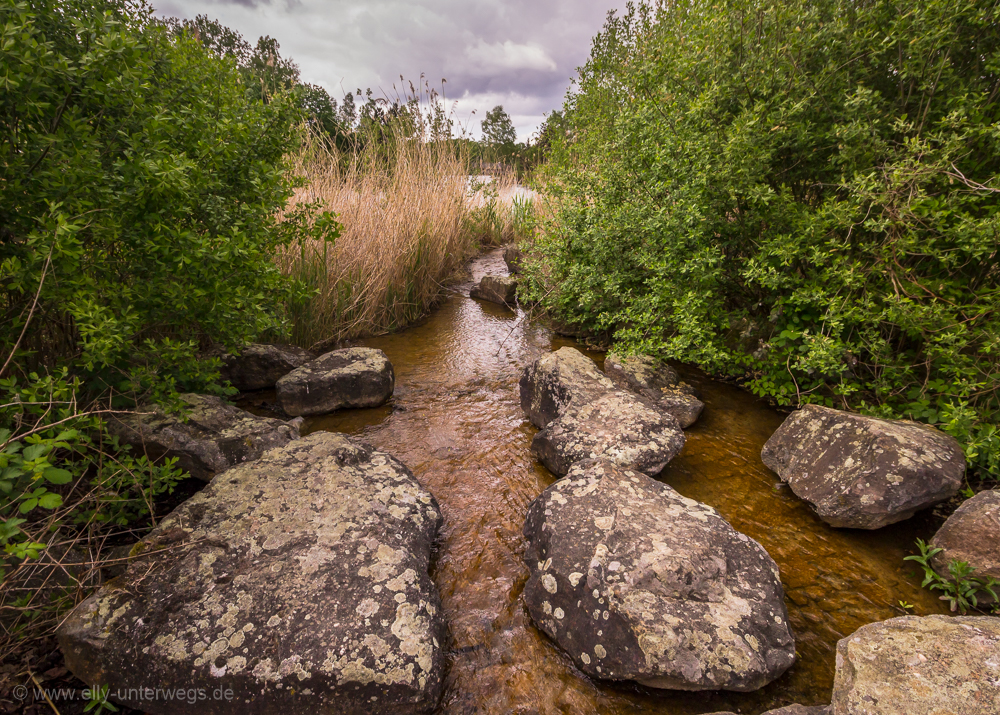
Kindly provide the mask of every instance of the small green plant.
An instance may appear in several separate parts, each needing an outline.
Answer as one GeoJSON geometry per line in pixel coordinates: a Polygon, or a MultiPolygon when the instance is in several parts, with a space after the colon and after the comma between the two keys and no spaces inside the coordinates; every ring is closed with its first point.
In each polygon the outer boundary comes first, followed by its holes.
{"type": "Polygon", "coordinates": [[[903,600],[898,601],[898,606],[905,612],[910,613],[914,611],[915,605],[903,600]]]}
{"type": "Polygon", "coordinates": [[[118,712],[118,708],[113,704],[107,700],[109,692],[109,686],[96,686],[88,691],[90,696],[88,704],[84,707],[84,712],[93,712],[97,715],[104,712],[118,712]]]}
{"type": "Polygon", "coordinates": [[[924,571],[923,587],[933,591],[942,591],[940,599],[949,603],[951,611],[960,611],[963,615],[971,609],[979,609],[979,599],[988,594],[992,599],[991,609],[996,610],[997,597],[996,588],[1000,585],[1000,581],[991,577],[978,577],[973,575],[974,569],[966,562],[952,559],[947,566],[952,578],[946,578],[937,573],[930,562],[943,549],[929,545],[920,538],[916,542],[920,551],[919,555],[906,556],[904,560],[917,562],[924,571]]]}

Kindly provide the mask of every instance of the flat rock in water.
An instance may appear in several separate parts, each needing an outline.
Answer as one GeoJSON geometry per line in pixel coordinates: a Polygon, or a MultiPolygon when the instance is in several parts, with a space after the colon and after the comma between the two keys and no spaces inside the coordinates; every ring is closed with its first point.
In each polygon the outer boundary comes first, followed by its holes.
{"type": "Polygon", "coordinates": [[[325,414],[343,408],[364,408],[377,407],[388,401],[394,391],[394,374],[393,367],[385,353],[378,349],[358,347],[333,350],[298,368],[281,378],[276,385],[278,401],[283,411],[294,416],[325,414]]]}
{"type": "Polygon", "coordinates": [[[221,376],[241,391],[249,391],[273,388],[279,379],[293,370],[313,360],[316,356],[307,350],[291,345],[257,344],[248,344],[238,356],[228,355],[223,357],[224,363],[221,376]]]}
{"type": "Polygon", "coordinates": [[[986,490],[965,501],[945,522],[931,540],[931,545],[942,548],[942,552],[933,557],[932,564],[935,570],[944,577],[951,578],[947,565],[953,560],[967,562],[975,571],[977,577],[990,577],[1000,580],[1000,491],[986,490]]]}
{"type": "Polygon", "coordinates": [[[763,447],[762,461],[786,482],[798,497],[808,502],[822,520],[835,527],[875,529],[909,518],[918,511],[954,496],[963,483],[965,460],[960,444],[953,438],[931,427],[912,422],[878,419],[813,405],[807,405],[790,415],[763,447]]]}
{"type": "Polygon", "coordinates": [[[666,363],[647,355],[622,356],[612,352],[606,357],[604,368],[606,374],[617,387],[637,394],[648,400],[658,409],[676,418],[682,428],[687,428],[696,422],[704,408],[704,403],[698,399],[690,385],[680,381],[679,376],[675,369],[666,363]]]}
{"type": "Polygon", "coordinates": [[[607,458],[619,466],[640,471],[651,476],[659,473],[681,450],[686,439],[676,419],[652,408],[630,393],[614,390],[581,405],[572,404],[556,419],[535,435],[531,447],[532,452],[553,474],[565,475],[573,463],[586,459],[607,458]]]}
{"type": "Polygon", "coordinates": [[[733,529],[713,508],[679,495],[675,490],[638,472],[623,469],[604,459],[574,464],[568,475],[545,490],[529,507],[523,532],[529,544],[524,557],[530,573],[523,594],[533,621],[571,657],[578,668],[591,677],[615,680],[632,680],[651,687],[684,690],[754,691],[781,675],[795,660],[794,638],[789,625],[777,566],[758,543],[733,529]]]}
{"type": "Polygon", "coordinates": [[[933,615],[924,617],[906,616],[866,625],[838,643],[832,705],[832,715],[995,715],[1000,712],[1000,617],[954,617],[933,615]]]}
{"type": "Polygon", "coordinates": [[[445,631],[438,594],[428,575],[429,556],[442,518],[434,499],[396,459],[344,434],[315,433],[228,472],[174,511],[147,538],[149,556],[132,563],[126,573],[79,605],[57,632],[67,666],[82,682],[108,685],[112,694],[140,688],[232,690],[232,700],[177,701],[124,699],[125,704],[155,715],[273,713],[288,715],[395,713],[403,715],[432,712],[442,691],[445,631]]]}
{"type": "Polygon", "coordinates": [[[479,283],[471,289],[470,294],[471,298],[484,300],[495,303],[511,306],[516,305],[516,297],[517,279],[509,276],[484,276],[479,283]]]}
{"type": "Polygon", "coordinates": [[[259,417],[227,403],[217,396],[185,394],[180,396],[188,409],[186,416],[167,414],[160,408],[152,406],[124,416],[115,416],[107,421],[109,433],[117,436],[122,443],[131,445],[135,455],[145,454],[153,461],[176,457],[178,467],[203,480],[210,481],[216,475],[236,465],[259,458],[266,450],[282,446],[299,437],[298,428],[276,419],[259,417]]]}
{"type": "Polygon", "coordinates": [[[503,254],[503,259],[509,272],[513,275],[521,272],[520,267],[520,263],[522,259],[522,251],[515,245],[511,244],[504,247],[503,254]]]}
{"type": "Polygon", "coordinates": [[[525,367],[519,382],[521,408],[536,427],[542,428],[555,419],[572,403],[578,405],[592,400],[615,388],[609,378],[599,370],[592,360],[576,349],[569,347],[564,347],[538,359],[530,365],[525,367]]]}

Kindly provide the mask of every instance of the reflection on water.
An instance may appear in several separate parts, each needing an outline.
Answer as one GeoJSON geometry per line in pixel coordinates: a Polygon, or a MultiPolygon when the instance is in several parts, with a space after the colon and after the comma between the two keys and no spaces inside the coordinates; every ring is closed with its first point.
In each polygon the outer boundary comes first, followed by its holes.
{"type": "MultiPolygon", "coordinates": [[[[706,406],[702,419],[687,432],[688,444],[660,477],[683,494],[716,507],[737,529],[759,540],[780,566],[800,660],[785,676],[756,694],[682,693],[588,680],[532,625],[519,596],[528,573],[521,561],[524,545],[521,530],[528,503],[555,479],[531,458],[528,447],[535,430],[524,418],[518,404],[517,383],[521,367],[546,352],[571,343],[528,321],[523,313],[467,298],[469,284],[461,286],[426,322],[394,335],[370,339],[363,344],[386,351],[396,370],[396,392],[389,406],[373,410],[346,411],[306,422],[304,432],[322,429],[353,433],[402,459],[438,500],[444,516],[444,527],[434,573],[450,626],[449,674],[441,714],[487,713],[584,713],[689,715],[727,710],[753,714],[788,703],[819,704],[829,703],[836,641],[865,623],[901,614],[899,599],[916,604],[916,613],[944,612],[938,602],[907,575],[902,558],[915,536],[931,534],[931,526],[917,519],[873,533],[832,530],[821,522],[760,462],[760,448],[784,417],[744,392],[682,368],[685,379],[699,388],[706,406]]],[[[506,272],[497,251],[473,263],[473,278],[506,272]]]]}

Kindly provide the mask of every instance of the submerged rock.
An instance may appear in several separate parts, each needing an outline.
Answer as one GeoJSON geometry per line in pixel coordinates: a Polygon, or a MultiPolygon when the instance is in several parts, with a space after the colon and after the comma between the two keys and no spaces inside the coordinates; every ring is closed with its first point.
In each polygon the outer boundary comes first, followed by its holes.
{"type": "Polygon", "coordinates": [[[470,290],[470,298],[485,300],[490,302],[512,306],[516,304],[516,294],[517,282],[515,278],[508,276],[484,276],[479,283],[470,290]]]}
{"type": "Polygon", "coordinates": [[[955,439],[931,427],[912,422],[878,419],[813,405],[807,405],[789,416],[763,447],[761,456],[764,463],[789,485],[796,495],[810,504],[820,518],[832,526],[865,529],[876,529],[908,518],[918,511],[954,496],[963,483],[965,460],[961,447],[955,439]]]}
{"type": "Polygon", "coordinates": [[[118,437],[121,442],[132,446],[134,455],[146,454],[153,462],[176,457],[178,467],[205,481],[235,465],[258,458],[267,450],[282,446],[300,436],[297,427],[276,419],[259,417],[227,403],[217,396],[185,394],[180,396],[188,409],[185,416],[168,414],[158,407],[141,408],[138,412],[109,419],[107,425],[109,432],[118,437]]]}
{"type": "Polygon", "coordinates": [[[570,347],[564,347],[540,358],[525,368],[519,382],[521,408],[536,427],[543,428],[562,413],[571,403],[579,405],[595,399],[615,387],[609,378],[599,370],[594,362],[579,351],[570,347]]]}
{"type": "Polygon", "coordinates": [[[373,348],[355,347],[332,351],[298,368],[281,378],[276,385],[278,401],[283,411],[292,416],[324,414],[343,408],[362,408],[377,407],[388,401],[394,391],[394,374],[393,367],[385,353],[373,348]]]}
{"type": "Polygon", "coordinates": [[[277,713],[294,714],[427,713],[435,707],[442,689],[444,627],[438,593],[427,573],[431,550],[441,519],[437,504],[398,460],[351,437],[317,432],[228,472],[170,514],[146,540],[151,553],[77,607],[57,632],[67,666],[82,682],[104,684],[126,704],[150,713],[277,713]],[[231,690],[234,698],[189,703],[130,698],[129,688],[231,690]]]}
{"type": "Polygon", "coordinates": [[[635,471],[623,469],[604,459],[573,465],[567,477],[554,483],[530,505],[523,532],[529,544],[524,558],[530,572],[523,598],[535,623],[571,656],[578,668],[593,678],[636,681],[653,688],[752,691],[779,677],[795,660],[794,638],[788,623],[777,566],[758,543],[733,529],[713,508],[677,494],[672,488],[635,471]]]}
{"type": "Polygon", "coordinates": [[[262,390],[274,387],[278,380],[284,375],[316,358],[311,352],[297,346],[265,344],[248,344],[238,356],[229,355],[223,356],[224,364],[221,374],[222,378],[230,381],[233,386],[242,391],[262,390]]]}
{"type": "Polygon", "coordinates": [[[516,245],[512,244],[504,247],[503,252],[503,259],[509,272],[513,275],[521,273],[520,265],[523,255],[521,250],[516,245]]]}
{"type": "Polygon", "coordinates": [[[953,617],[933,615],[924,617],[906,616],[866,625],[838,642],[832,708],[833,715],[994,715],[1000,711],[1000,619],[993,617],[953,617]]]}
{"type": "Polygon", "coordinates": [[[696,422],[704,408],[704,403],[699,400],[691,386],[681,381],[675,369],[666,363],[647,355],[622,356],[612,352],[606,358],[604,366],[605,373],[617,387],[640,395],[651,402],[658,409],[675,417],[682,428],[687,428],[696,422]]]}
{"type": "MultiPolygon", "coordinates": [[[[988,490],[976,495],[964,502],[945,522],[931,540],[931,545],[944,549],[932,559],[933,568],[942,576],[951,578],[948,566],[952,560],[967,562],[975,571],[977,577],[1000,579],[1000,491],[988,490]]],[[[979,600],[985,595],[991,601],[987,593],[979,593],[979,600]]]]}
{"type": "Polygon", "coordinates": [[[531,447],[532,452],[553,474],[565,475],[573,463],[586,459],[606,457],[619,466],[637,470],[650,475],[658,474],[681,450],[686,440],[676,418],[651,408],[630,393],[610,391],[595,399],[580,405],[572,404],[556,419],[535,435],[531,447]]]}

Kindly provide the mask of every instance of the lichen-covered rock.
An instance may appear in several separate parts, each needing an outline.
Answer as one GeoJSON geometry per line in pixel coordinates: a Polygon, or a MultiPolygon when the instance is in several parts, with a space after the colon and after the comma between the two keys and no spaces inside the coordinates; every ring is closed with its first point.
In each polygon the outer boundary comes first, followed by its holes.
{"type": "Polygon", "coordinates": [[[68,668],[84,682],[106,684],[113,695],[137,688],[232,690],[233,699],[192,702],[124,699],[124,703],[155,715],[271,713],[297,714],[426,713],[436,706],[442,687],[444,625],[437,592],[428,575],[429,555],[442,518],[435,502],[400,461],[357,440],[340,434],[316,433],[227,472],[168,516],[147,539],[148,555],[130,565],[126,573],[78,606],[57,632],[68,668]]]}
{"type": "Polygon", "coordinates": [[[866,625],[837,643],[836,671],[832,702],[832,715],[994,715],[1000,712],[1000,619],[993,617],[953,617],[934,615],[924,617],[906,616],[866,625]]]}
{"type": "Polygon", "coordinates": [[[565,475],[572,464],[585,459],[607,458],[619,466],[637,470],[650,475],[657,475],[681,450],[686,439],[675,417],[653,409],[636,397],[623,391],[615,390],[580,405],[572,404],[556,419],[535,435],[531,447],[532,453],[554,474],[565,475]]]}
{"type": "Polygon", "coordinates": [[[830,706],[805,706],[798,704],[794,704],[767,711],[761,715],[828,715],[832,712],[830,706]]]}
{"type": "Polygon", "coordinates": [[[221,373],[222,378],[228,380],[236,388],[242,391],[262,390],[274,387],[279,379],[293,370],[315,359],[315,355],[305,349],[289,345],[257,344],[248,344],[238,356],[228,355],[223,356],[224,363],[221,373]]]}
{"type": "Polygon", "coordinates": [[[796,495],[807,502],[824,521],[835,527],[874,529],[909,518],[918,511],[954,496],[963,483],[965,460],[961,447],[955,439],[931,427],[912,422],[878,419],[813,405],[807,405],[789,416],[764,446],[761,457],[764,463],[785,481],[796,495]]]}
{"type": "Polygon", "coordinates": [[[611,351],[606,357],[604,367],[605,373],[617,387],[639,393],[645,390],[658,390],[662,388],[673,388],[681,381],[675,369],[668,364],[647,355],[632,355],[624,356],[611,351]]]}
{"type": "Polygon", "coordinates": [[[675,490],[638,472],[623,469],[604,459],[574,464],[567,476],[552,485],[530,504],[523,532],[529,544],[524,557],[530,573],[523,593],[534,622],[571,656],[578,668],[594,678],[637,681],[653,688],[752,691],[775,679],[795,661],[794,638],[788,623],[777,566],[758,543],[733,529],[714,509],[678,494],[675,490]]]}
{"type": "Polygon", "coordinates": [[[944,549],[932,558],[933,569],[943,576],[951,578],[947,565],[953,560],[967,562],[975,571],[976,576],[1000,579],[1000,491],[986,490],[965,501],[945,522],[931,540],[931,545],[944,549]]]}
{"type": "Polygon", "coordinates": [[[484,276],[478,284],[471,289],[470,298],[485,300],[490,302],[512,306],[516,304],[516,296],[517,280],[509,276],[484,276]]]}
{"type": "Polygon", "coordinates": [[[379,406],[388,401],[394,391],[394,373],[393,366],[383,351],[371,348],[355,347],[331,351],[282,377],[276,384],[277,396],[282,409],[288,414],[295,416],[325,414],[343,408],[366,408],[379,406]]]}
{"type": "Polygon", "coordinates": [[[579,405],[592,400],[615,388],[609,378],[599,370],[593,361],[574,348],[564,347],[538,359],[524,369],[519,382],[521,408],[536,427],[543,428],[562,413],[571,403],[579,405]]]}
{"type": "Polygon", "coordinates": [[[228,404],[219,397],[193,394],[180,395],[187,408],[185,415],[168,414],[158,407],[140,408],[138,412],[113,417],[107,421],[108,430],[123,443],[131,445],[135,454],[146,454],[153,462],[176,457],[178,467],[205,481],[235,465],[255,459],[270,449],[281,446],[299,437],[298,428],[276,419],[260,417],[228,404]]]}
{"type": "Polygon", "coordinates": [[[606,356],[604,368],[606,374],[617,387],[637,394],[648,400],[658,409],[675,417],[682,428],[687,428],[696,422],[704,408],[704,403],[698,399],[693,388],[686,383],[680,381],[679,376],[675,369],[666,363],[647,355],[622,356],[612,352],[606,356]]]}
{"type": "Polygon", "coordinates": [[[509,272],[513,275],[521,273],[520,267],[520,263],[522,259],[522,251],[515,245],[512,244],[505,247],[503,251],[503,259],[509,272]]]}

